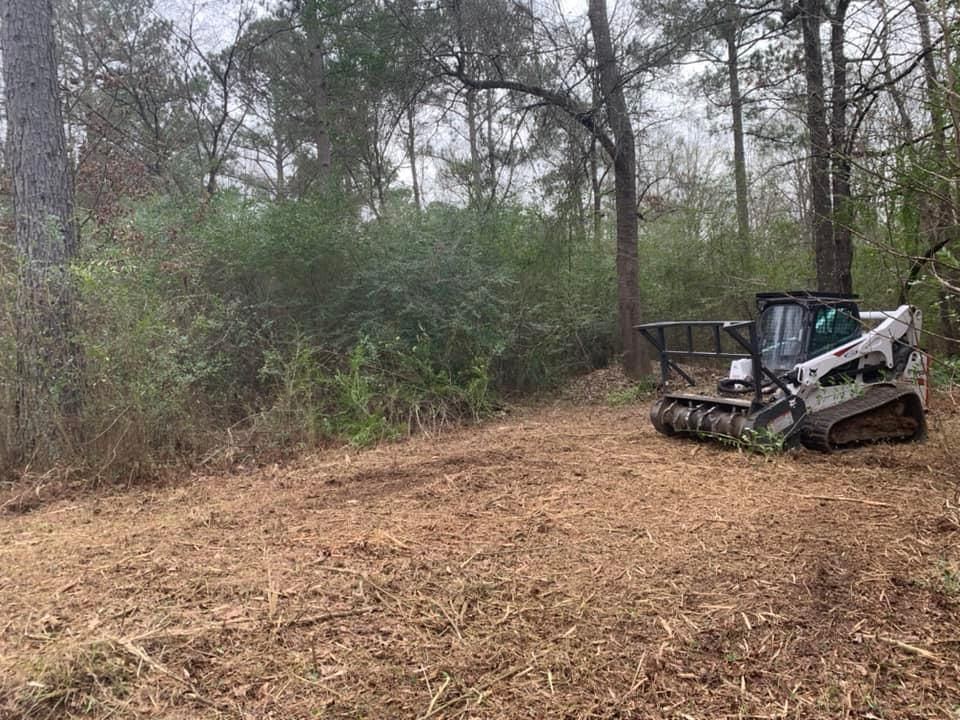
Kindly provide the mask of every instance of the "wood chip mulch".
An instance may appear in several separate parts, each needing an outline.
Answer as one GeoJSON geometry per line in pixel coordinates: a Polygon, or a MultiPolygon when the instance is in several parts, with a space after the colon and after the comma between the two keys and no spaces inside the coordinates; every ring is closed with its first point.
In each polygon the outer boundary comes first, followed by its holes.
{"type": "Polygon", "coordinates": [[[164,486],[90,493],[0,516],[0,717],[5,718],[666,718],[960,718],[960,510],[957,496],[960,413],[945,400],[931,416],[933,435],[925,444],[864,448],[831,457],[800,451],[769,458],[706,444],[658,437],[649,426],[643,401],[618,408],[562,402],[514,411],[509,418],[365,451],[336,450],[233,476],[192,476],[164,486]]]}

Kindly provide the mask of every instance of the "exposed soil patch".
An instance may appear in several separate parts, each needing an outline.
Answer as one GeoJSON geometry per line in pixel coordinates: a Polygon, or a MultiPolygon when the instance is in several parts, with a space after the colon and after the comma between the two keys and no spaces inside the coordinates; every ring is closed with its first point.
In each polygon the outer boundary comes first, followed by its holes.
{"type": "Polygon", "coordinates": [[[713,718],[960,717],[960,528],[955,500],[960,420],[949,403],[932,417],[932,438],[926,444],[864,448],[829,457],[802,451],[771,458],[656,435],[649,426],[644,402],[619,408],[564,403],[523,410],[504,420],[362,452],[332,451],[233,477],[195,476],[165,487],[64,500],[0,518],[0,718],[90,717],[239,718],[713,718]]]}

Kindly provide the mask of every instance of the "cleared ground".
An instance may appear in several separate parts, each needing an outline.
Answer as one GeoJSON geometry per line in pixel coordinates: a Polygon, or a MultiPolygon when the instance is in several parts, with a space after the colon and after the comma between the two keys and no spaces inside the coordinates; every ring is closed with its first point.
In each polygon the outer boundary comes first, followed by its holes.
{"type": "Polygon", "coordinates": [[[515,411],[495,422],[361,452],[339,450],[229,476],[197,476],[159,487],[87,494],[0,516],[0,717],[315,718],[960,718],[960,528],[956,503],[960,418],[952,401],[944,397],[933,417],[934,438],[922,445],[862,449],[832,457],[802,452],[771,458],[656,436],[647,423],[645,402],[621,407],[563,402],[515,411]]]}

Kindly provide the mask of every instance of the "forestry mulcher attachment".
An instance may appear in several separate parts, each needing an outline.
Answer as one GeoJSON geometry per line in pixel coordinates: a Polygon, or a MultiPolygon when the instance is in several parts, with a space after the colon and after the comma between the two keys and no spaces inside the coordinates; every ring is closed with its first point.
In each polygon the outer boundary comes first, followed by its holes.
{"type": "Polygon", "coordinates": [[[652,406],[650,416],[655,428],[663,434],[714,438],[760,449],[789,447],[797,444],[827,452],[871,442],[921,440],[926,434],[925,411],[928,399],[928,357],[919,348],[921,312],[907,304],[890,311],[860,312],[855,296],[804,291],[757,294],[757,321],[658,322],[637,326],[637,330],[657,349],[664,393],[652,406]],[[699,387],[687,368],[677,363],[682,358],[693,360],[705,358],[733,359],[728,376],[709,389],[699,387]],[[669,386],[671,370],[690,386],[686,392],[672,392],[669,386]]]}

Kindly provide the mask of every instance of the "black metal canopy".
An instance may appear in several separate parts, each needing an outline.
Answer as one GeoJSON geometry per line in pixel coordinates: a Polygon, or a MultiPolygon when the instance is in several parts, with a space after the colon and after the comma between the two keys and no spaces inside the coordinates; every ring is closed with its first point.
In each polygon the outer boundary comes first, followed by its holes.
{"type": "Polygon", "coordinates": [[[838,303],[855,303],[860,297],[855,294],[850,294],[804,290],[791,290],[793,291],[770,292],[756,293],[757,308],[761,310],[768,305],[782,303],[793,303],[807,305],[814,305],[838,303]]]}

